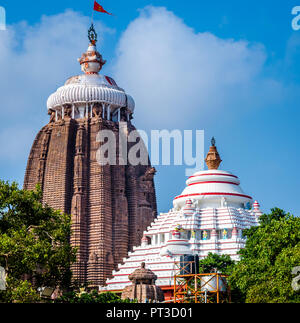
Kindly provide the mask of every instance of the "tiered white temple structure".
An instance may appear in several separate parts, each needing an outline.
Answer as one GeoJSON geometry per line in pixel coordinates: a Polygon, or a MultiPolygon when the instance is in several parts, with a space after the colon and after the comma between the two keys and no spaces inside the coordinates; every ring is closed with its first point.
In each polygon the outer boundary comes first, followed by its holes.
{"type": "Polygon", "coordinates": [[[230,255],[234,261],[239,259],[238,251],[245,246],[245,239],[243,235],[243,231],[253,226],[258,226],[258,220],[262,213],[258,202],[253,202],[252,198],[244,193],[240,186],[239,178],[228,171],[217,170],[222,161],[219,155],[213,139],[206,161],[209,170],[197,172],[187,180],[187,186],[181,195],[177,196],[173,201],[174,208],[167,213],[159,216],[144,234],[141,245],[128,254],[128,258],[124,259],[124,263],[119,265],[119,271],[113,271],[114,278],[107,281],[107,286],[101,289],[112,291],[121,291],[131,283],[127,277],[140,266],[142,262],[146,262],[146,267],[153,271],[158,277],[157,284],[165,291],[170,291],[174,283],[174,275],[179,271],[175,263],[179,262],[182,255],[199,255],[200,260],[204,258],[210,253],[214,253],[222,255],[230,255]]]}

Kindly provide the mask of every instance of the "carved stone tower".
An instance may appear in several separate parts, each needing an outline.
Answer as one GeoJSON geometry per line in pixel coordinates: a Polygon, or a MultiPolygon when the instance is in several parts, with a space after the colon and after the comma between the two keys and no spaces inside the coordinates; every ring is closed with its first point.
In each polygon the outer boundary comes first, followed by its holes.
{"type": "Polygon", "coordinates": [[[122,293],[122,299],[124,300],[128,299],[132,300],[136,300],[140,303],[153,302],[157,303],[158,302],[164,302],[164,293],[160,287],[156,286],[155,282],[157,281],[158,277],[150,270],[145,268],[145,263],[142,263],[140,268],[136,270],[129,276],[129,280],[132,281],[132,285],[125,288],[122,293]]]}
{"type": "Polygon", "coordinates": [[[139,244],[144,232],[157,215],[156,197],[154,182],[155,169],[149,164],[133,166],[125,163],[120,163],[119,139],[120,132],[127,137],[135,129],[131,122],[135,108],[134,100],[120,88],[112,78],[98,74],[105,62],[96,48],[97,35],[93,27],[89,31],[90,44],[87,51],[79,60],[84,74],[69,78],[66,83],[50,96],[47,103],[50,122],[38,134],[33,144],[28,161],[23,189],[34,190],[37,183],[41,185],[43,192],[43,202],[53,208],[72,215],[72,231],[71,244],[78,249],[77,261],[73,268],[74,277],[81,283],[91,282],[95,285],[103,285],[112,272],[134,246],[139,244]],[[104,143],[99,138],[99,133],[103,130],[108,130],[115,134],[116,142],[116,165],[99,163],[98,150],[104,143]]]}

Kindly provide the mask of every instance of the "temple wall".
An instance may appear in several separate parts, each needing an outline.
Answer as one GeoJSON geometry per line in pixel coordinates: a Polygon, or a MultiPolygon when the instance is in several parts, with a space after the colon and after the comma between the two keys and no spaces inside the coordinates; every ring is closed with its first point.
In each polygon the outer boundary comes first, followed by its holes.
{"type": "MultiPolygon", "coordinates": [[[[104,284],[107,278],[111,277],[112,272],[134,246],[139,245],[144,232],[156,216],[156,200],[152,168],[148,166],[100,166],[97,161],[96,155],[100,145],[96,139],[98,131],[108,129],[113,130],[118,136],[119,124],[96,117],[77,120],[68,118],[50,123],[39,132],[33,144],[28,161],[24,184],[24,189],[33,190],[39,182],[43,190],[43,202],[56,209],[72,215],[72,231],[71,244],[78,249],[77,261],[72,268],[75,278],[82,283],[91,282],[95,285],[104,284]]],[[[130,130],[135,129],[131,125],[130,130]]]]}
{"type": "Polygon", "coordinates": [[[34,190],[36,185],[38,182],[38,176],[40,160],[41,150],[42,139],[46,132],[48,128],[46,125],[39,133],[38,133],[36,137],[32,146],[28,160],[25,177],[24,184],[24,189],[30,190],[34,190]]]}
{"type": "Polygon", "coordinates": [[[44,173],[43,188],[43,202],[54,208],[66,213],[71,213],[71,205],[73,190],[72,191],[73,183],[73,169],[75,148],[76,130],[76,124],[73,119],[59,122],[52,127],[51,138],[49,144],[48,151],[44,173]]]}

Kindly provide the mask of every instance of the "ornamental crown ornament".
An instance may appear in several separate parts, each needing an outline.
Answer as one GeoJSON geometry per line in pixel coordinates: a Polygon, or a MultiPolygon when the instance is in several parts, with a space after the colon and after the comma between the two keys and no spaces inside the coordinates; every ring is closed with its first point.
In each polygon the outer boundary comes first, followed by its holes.
{"type": "Polygon", "coordinates": [[[96,45],[97,41],[97,34],[94,28],[94,26],[92,23],[91,26],[89,30],[88,31],[88,37],[90,41],[90,42],[92,45],[96,45]]]}
{"type": "MultiPolygon", "coordinates": [[[[81,119],[95,116],[109,119],[109,121],[132,121],[135,105],[133,98],[125,92],[125,90],[119,87],[115,81],[110,77],[99,73],[106,62],[97,50],[96,45],[98,36],[92,23],[88,33],[88,37],[90,42],[87,50],[78,60],[84,73],[79,75],[73,76],[68,79],[63,86],[59,87],[56,92],[50,95],[47,102],[47,106],[50,116],[50,124],[66,117],[73,119],[81,119]]],[[[150,177],[151,174],[146,176],[150,177]]]]}
{"type": "Polygon", "coordinates": [[[107,62],[103,59],[101,54],[97,51],[96,47],[97,39],[98,37],[93,24],[92,24],[88,32],[88,36],[90,43],[90,44],[86,52],[82,54],[81,58],[78,59],[79,62],[81,66],[82,71],[86,74],[98,74],[102,68],[106,63],[107,62]]]}
{"type": "Polygon", "coordinates": [[[213,137],[211,141],[211,145],[214,146],[216,145],[216,141],[214,137],[213,137]]]}

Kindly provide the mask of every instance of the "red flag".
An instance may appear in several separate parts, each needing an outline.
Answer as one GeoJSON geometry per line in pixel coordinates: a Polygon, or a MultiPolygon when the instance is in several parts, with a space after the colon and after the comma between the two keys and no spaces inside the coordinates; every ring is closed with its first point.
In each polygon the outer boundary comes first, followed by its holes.
{"type": "Polygon", "coordinates": [[[94,10],[98,12],[105,13],[111,15],[112,15],[112,14],[108,12],[99,4],[95,1],[94,4],[94,10]]]}

